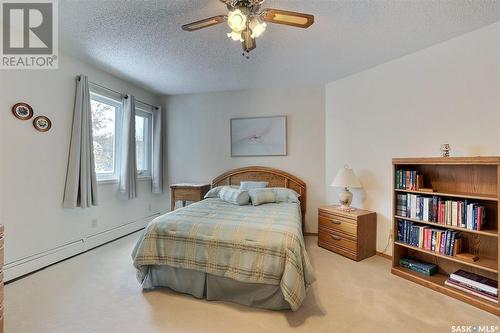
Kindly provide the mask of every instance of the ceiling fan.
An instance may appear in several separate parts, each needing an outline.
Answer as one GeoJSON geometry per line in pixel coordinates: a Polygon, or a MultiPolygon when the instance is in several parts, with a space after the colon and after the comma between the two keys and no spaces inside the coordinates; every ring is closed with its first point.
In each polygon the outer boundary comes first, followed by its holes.
{"type": "Polygon", "coordinates": [[[302,28],[307,28],[314,23],[314,16],[309,14],[276,9],[267,8],[262,10],[260,8],[265,0],[219,0],[226,5],[229,11],[227,15],[219,15],[183,25],[182,29],[186,31],[194,31],[222,23],[226,21],[232,31],[226,34],[231,40],[242,42],[243,50],[248,54],[252,50],[256,48],[256,43],[255,39],[265,31],[267,26],[266,22],[271,23],[287,25],[302,28]]]}

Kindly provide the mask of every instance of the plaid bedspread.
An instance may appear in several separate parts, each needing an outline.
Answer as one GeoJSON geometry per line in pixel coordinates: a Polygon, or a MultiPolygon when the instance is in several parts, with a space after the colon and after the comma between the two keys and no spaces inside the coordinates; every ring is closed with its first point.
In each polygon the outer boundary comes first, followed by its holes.
{"type": "Polygon", "coordinates": [[[139,282],[143,282],[150,265],[163,265],[206,272],[214,275],[226,277],[243,282],[279,285],[287,302],[294,311],[299,308],[306,296],[306,290],[315,278],[305,247],[301,229],[301,215],[299,205],[295,203],[266,204],[259,206],[237,206],[215,198],[204,200],[161,216],[149,223],[136,245],[132,254],[139,282]]]}

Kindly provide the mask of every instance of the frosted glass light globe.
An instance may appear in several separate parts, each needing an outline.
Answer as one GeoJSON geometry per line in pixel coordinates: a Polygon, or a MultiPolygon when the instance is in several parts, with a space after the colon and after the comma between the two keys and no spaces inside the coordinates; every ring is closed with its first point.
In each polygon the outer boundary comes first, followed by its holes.
{"type": "Polygon", "coordinates": [[[234,41],[238,41],[242,42],[243,40],[243,38],[241,36],[241,32],[237,32],[233,31],[229,33],[227,33],[228,38],[232,39],[234,41]]]}
{"type": "Polygon", "coordinates": [[[258,37],[266,30],[267,24],[264,22],[261,23],[257,18],[254,18],[250,21],[249,26],[252,31],[252,33],[251,37],[254,38],[258,37]]]}
{"type": "Polygon", "coordinates": [[[235,10],[229,12],[228,15],[228,19],[227,21],[230,28],[235,32],[239,32],[243,31],[246,27],[247,18],[245,14],[239,9],[235,9],[235,10]]]}

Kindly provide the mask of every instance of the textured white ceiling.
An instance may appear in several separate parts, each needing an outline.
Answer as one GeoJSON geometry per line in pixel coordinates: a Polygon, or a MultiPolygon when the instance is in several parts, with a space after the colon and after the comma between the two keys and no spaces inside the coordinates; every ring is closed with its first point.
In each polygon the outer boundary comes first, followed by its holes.
{"type": "Polygon", "coordinates": [[[181,24],[228,12],[219,0],[166,0],[162,1],[134,0],[59,0],[60,46],[64,51],[123,78],[162,94],[171,94],[324,83],[338,79],[495,22],[500,20],[500,1],[494,0],[309,0],[268,1],[262,6],[310,13],[315,15],[315,24],[307,30],[277,25],[268,25],[268,29],[257,41],[257,49],[253,50],[249,60],[242,57],[241,44],[228,39],[225,34],[230,29],[224,24],[193,32],[181,31],[181,24]]]}

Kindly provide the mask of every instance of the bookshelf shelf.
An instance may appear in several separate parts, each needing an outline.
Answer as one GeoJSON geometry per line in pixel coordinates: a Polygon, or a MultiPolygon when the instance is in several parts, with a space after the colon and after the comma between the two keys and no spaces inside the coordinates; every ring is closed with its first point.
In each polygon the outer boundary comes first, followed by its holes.
{"type": "Polygon", "coordinates": [[[445,255],[431,251],[426,250],[422,248],[417,247],[407,244],[399,242],[395,242],[396,245],[401,246],[417,251],[455,262],[472,267],[483,270],[495,273],[498,273],[498,264],[496,259],[490,259],[481,257],[478,261],[472,262],[465,261],[453,256],[445,255]]]}
{"type": "Polygon", "coordinates": [[[437,192],[419,191],[399,189],[395,189],[396,192],[407,193],[432,196],[438,196],[454,198],[458,198],[476,200],[487,201],[491,201],[498,202],[498,197],[491,195],[486,194],[482,195],[475,194],[461,193],[447,193],[437,192]]]}
{"type": "Polygon", "coordinates": [[[498,237],[498,231],[496,230],[489,230],[489,229],[478,231],[449,225],[441,224],[440,224],[436,222],[432,222],[424,221],[419,219],[411,218],[396,215],[394,216],[396,219],[413,221],[414,222],[428,225],[442,228],[447,229],[458,230],[458,231],[487,236],[492,237],[498,237]]]}
{"type": "Polygon", "coordinates": [[[409,158],[393,158],[393,164],[404,165],[456,165],[460,166],[471,165],[475,166],[480,165],[490,165],[495,166],[500,165],[500,156],[478,156],[474,157],[450,157],[446,158],[438,157],[431,157],[409,158]]]}
{"type": "Polygon", "coordinates": [[[499,231],[500,209],[499,205],[500,197],[500,157],[455,157],[441,158],[396,158],[392,160],[393,168],[393,240],[393,257],[391,273],[434,290],[468,303],[474,306],[500,316],[500,305],[446,285],[445,282],[451,274],[461,269],[498,281],[499,275],[499,258],[500,242],[499,231]],[[406,193],[420,195],[426,197],[434,196],[448,198],[443,200],[465,199],[485,207],[486,220],[480,231],[410,218],[398,215],[397,202],[398,195],[406,193]],[[479,260],[472,262],[453,256],[445,255],[414,246],[398,241],[398,222],[401,220],[413,221],[417,224],[433,226],[438,229],[459,231],[464,239],[462,251],[478,255],[479,260]],[[414,171],[422,176],[424,182],[421,186],[434,189],[434,192],[407,190],[397,188],[397,178],[401,179],[399,170],[414,171]],[[439,272],[429,277],[400,266],[399,262],[402,257],[413,257],[420,260],[437,264],[439,272]]]}
{"type": "Polygon", "coordinates": [[[474,295],[469,294],[454,288],[449,287],[444,284],[449,275],[439,273],[429,276],[422,275],[400,266],[396,266],[391,269],[392,274],[399,276],[424,286],[447,295],[468,303],[494,314],[500,315],[500,305],[483,299],[474,295]]]}

